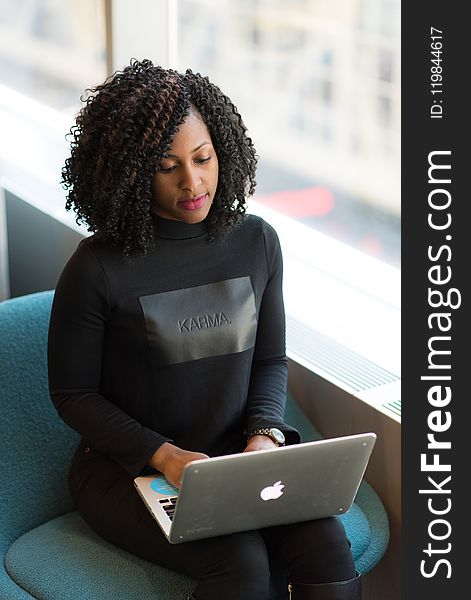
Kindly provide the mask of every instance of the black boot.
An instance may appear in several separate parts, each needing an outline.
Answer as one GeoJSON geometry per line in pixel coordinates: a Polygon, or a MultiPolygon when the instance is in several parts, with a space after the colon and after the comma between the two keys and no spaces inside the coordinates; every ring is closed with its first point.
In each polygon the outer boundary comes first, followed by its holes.
{"type": "Polygon", "coordinates": [[[290,600],[361,600],[361,576],[358,572],[356,577],[346,581],[318,584],[290,583],[288,587],[290,600]]]}

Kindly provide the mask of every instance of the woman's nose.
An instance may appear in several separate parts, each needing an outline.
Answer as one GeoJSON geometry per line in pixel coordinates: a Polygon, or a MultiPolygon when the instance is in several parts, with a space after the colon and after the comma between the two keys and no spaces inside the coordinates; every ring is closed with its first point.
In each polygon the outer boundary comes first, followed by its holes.
{"type": "Polygon", "coordinates": [[[197,190],[201,182],[201,179],[198,173],[196,168],[192,167],[187,167],[182,170],[181,188],[187,190],[194,192],[197,190]]]}

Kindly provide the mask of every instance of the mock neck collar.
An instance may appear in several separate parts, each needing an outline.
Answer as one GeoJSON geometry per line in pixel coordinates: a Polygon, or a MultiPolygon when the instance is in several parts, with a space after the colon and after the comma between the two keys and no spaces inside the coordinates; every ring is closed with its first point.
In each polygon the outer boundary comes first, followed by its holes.
{"type": "Polygon", "coordinates": [[[208,228],[206,219],[200,222],[193,224],[189,224],[182,221],[168,219],[158,216],[151,212],[151,215],[156,235],[160,238],[169,239],[189,239],[199,237],[206,233],[208,228]]]}

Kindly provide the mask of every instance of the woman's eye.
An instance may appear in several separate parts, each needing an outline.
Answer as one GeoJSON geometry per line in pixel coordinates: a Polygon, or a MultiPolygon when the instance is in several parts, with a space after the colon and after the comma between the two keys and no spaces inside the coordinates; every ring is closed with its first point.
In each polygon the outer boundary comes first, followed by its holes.
{"type": "MultiPolygon", "coordinates": [[[[174,171],[177,167],[177,165],[173,165],[166,167],[162,165],[161,165],[159,169],[159,172],[166,173],[170,173],[174,171]]],[[[195,163],[198,164],[205,164],[210,161],[212,157],[208,155],[208,157],[199,158],[195,159],[195,163]]]]}

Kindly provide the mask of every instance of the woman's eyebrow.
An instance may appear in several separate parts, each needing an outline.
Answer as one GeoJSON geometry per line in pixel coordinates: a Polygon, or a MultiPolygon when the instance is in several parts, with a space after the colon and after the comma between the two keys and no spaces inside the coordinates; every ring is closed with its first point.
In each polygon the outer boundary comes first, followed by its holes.
{"type": "MultiPolygon", "coordinates": [[[[200,149],[201,147],[210,143],[209,141],[205,141],[201,143],[201,144],[191,151],[193,153],[200,149]]],[[[167,154],[166,152],[165,157],[178,159],[179,157],[175,155],[168,153],[167,154]]]]}

